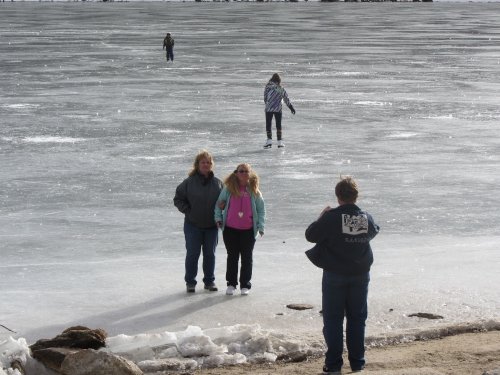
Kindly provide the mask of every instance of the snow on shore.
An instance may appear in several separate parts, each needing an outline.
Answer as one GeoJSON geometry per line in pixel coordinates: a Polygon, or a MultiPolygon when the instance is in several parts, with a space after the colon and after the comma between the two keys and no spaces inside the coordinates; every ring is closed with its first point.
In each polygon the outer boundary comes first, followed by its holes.
{"type": "MultiPolygon", "coordinates": [[[[127,335],[122,334],[107,338],[107,347],[103,349],[133,361],[146,373],[172,370],[176,371],[193,370],[202,367],[208,368],[249,363],[271,363],[281,359],[287,360],[322,355],[324,351],[323,342],[309,342],[291,338],[276,332],[262,329],[258,324],[249,325],[244,324],[203,330],[196,326],[189,326],[184,331],[149,334],[127,335]]],[[[489,320],[482,322],[451,326],[402,334],[392,337],[376,337],[367,338],[367,346],[381,346],[410,341],[433,339],[470,332],[500,330],[500,321],[489,320]]],[[[27,374],[48,375],[54,374],[31,357],[29,347],[25,339],[9,337],[0,341],[0,375],[19,375],[18,371],[10,367],[13,360],[19,360],[26,368],[27,374]]]]}
{"type": "MultiPolygon", "coordinates": [[[[141,334],[130,336],[122,334],[108,338],[106,350],[134,361],[145,372],[149,372],[169,370],[192,370],[199,367],[213,367],[246,363],[274,362],[281,357],[299,355],[305,355],[309,356],[322,354],[324,349],[322,344],[312,345],[299,340],[291,339],[279,333],[265,330],[256,325],[237,325],[204,330],[196,326],[188,326],[185,331],[148,334],[141,334]]],[[[16,339],[9,337],[0,342],[0,362],[3,369],[0,375],[9,374],[16,374],[15,370],[9,369],[12,361],[18,359],[29,368],[36,371],[38,375],[52,374],[52,372],[42,369],[30,355],[28,344],[24,338],[16,339]]]]}

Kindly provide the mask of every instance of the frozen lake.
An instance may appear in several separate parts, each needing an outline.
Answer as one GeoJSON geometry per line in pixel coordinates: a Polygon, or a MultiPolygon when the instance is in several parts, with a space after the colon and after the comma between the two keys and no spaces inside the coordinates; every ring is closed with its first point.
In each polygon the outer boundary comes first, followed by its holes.
{"type": "MultiPolygon", "coordinates": [[[[110,335],[182,331],[190,324],[204,329],[258,323],[263,329],[280,331],[303,342],[321,340],[320,271],[310,264],[302,253],[311,246],[304,240],[304,231],[327,204],[334,204],[333,187],[340,174],[355,175],[361,186],[360,206],[372,213],[382,230],[373,243],[375,257],[369,300],[368,336],[381,336],[486,319],[499,319],[500,219],[500,108],[500,4],[414,3],[0,3],[0,322],[31,342],[54,335],[72,324],[106,328],[110,335]],[[185,178],[196,153],[204,147],[214,153],[217,177],[223,178],[240,162],[250,162],[259,175],[268,214],[266,233],[255,246],[253,289],[250,298],[227,298],[222,292],[185,295],[183,217],[172,204],[175,188],[185,178]],[[279,73],[298,114],[284,113],[285,150],[262,150],[265,141],[263,87],[274,71],[279,73]],[[167,30],[176,39],[175,63],[167,63],[161,46],[167,30]],[[406,316],[419,311],[443,315],[443,320],[429,321],[406,316]],[[314,304],[313,310],[299,312],[286,309],[286,303],[314,304]]],[[[220,238],[216,275],[221,290],[225,283],[225,248],[220,238]]],[[[0,327],[0,338],[10,334],[0,327]]]]}

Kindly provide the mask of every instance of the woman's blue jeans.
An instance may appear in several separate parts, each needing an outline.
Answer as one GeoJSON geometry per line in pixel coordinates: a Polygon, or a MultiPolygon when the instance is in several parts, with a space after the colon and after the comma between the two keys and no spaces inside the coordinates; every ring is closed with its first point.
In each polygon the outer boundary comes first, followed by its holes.
{"type": "Polygon", "coordinates": [[[203,270],[204,274],[203,283],[208,284],[213,283],[215,279],[215,255],[218,242],[218,231],[217,227],[209,228],[199,228],[185,219],[184,226],[184,230],[187,252],[185,262],[185,283],[191,285],[196,285],[196,278],[198,271],[198,261],[202,250],[203,252],[203,270]]]}
{"type": "Polygon", "coordinates": [[[367,318],[367,304],[368,286],[370,278],[369,273],[353,276],[346,276],[324,270],[322,282],[322,305],[324,326],[323,332],[327,347],[325,366],[331,371],[340,371],[343,364],[342,356],[343,350],[343,326],[344,316],[346,320],[346,342],[351,370],[361,370],[365,364],[364,354],[365,322],[367,318]]]}

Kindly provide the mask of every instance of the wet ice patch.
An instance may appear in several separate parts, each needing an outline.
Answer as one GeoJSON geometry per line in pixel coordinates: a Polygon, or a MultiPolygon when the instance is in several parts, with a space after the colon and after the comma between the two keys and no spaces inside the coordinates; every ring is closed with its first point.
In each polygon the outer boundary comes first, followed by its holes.
{"type": "Polygon", "coordinates": [[[294,102],[299,103],[315,103],[330,104],[340,103],[344,103],[348,102],[344,100],[324,99],[299,99],[294,101],[294,102]]]}
{"type": "Polygon", "coordinates": [[[2,105],[2,108],[10,109],[14,109],[18,110],[27,109],[37,108],[41,105],[36,104],[22,103],[17,103],[13,104],[6,104],[2,105]]]}
{"type": "Polygon", "coordinates": [[[95,115],[83,114],[64,114],[60,115],[66,118],[77,119],[87,119],[95,117],[95,115]]]}
{"type": "Polygon", "coordinates": [[[133,156],[129,157],[129,159],[134,160],[158,160],[171,158],[171,156],[165,155],[161,155],[159,156],[133,156]]]}
{"type": "Polygon", "coordinates": [[[371,106],[392,106],[392,103],[390,102],[371,101],[370,101],[358,101],[353,103],[356,105],[371,106]]]}
{"type": "Polygon", "coordinates": [[[410,138],[414,137],[418,135],[418,133],[412,132],[393,132],[395,133],[391,133],[386,136],[387,138],[396,139],[403,139],[410,138]]]}
{"type": "Polygon", "coordinates": [[[310,172],[306,173],[298,172],[286,172],[281,174],[277,174],[276,177],[295,180],[304,180],[315,179],[319,179],[324,177],[322,174],[310,172]]]}
{"type": "Polygon", "coordinates": [[[303,165],[305,164],[309,165],[317,163],[317,159],[316,159],[312,157],[304,157],[303,155],[299,155],[299,157],[292,158],[290,159],[286,159],[280,160],[280,164],[285,165],[303,165]]]}
{"type": "Polygon", "coordinates": [[[436,119],[441,120],[439,119],[447,120],[454,119],[454,116],[451,114],[447,114],[449,115],[434,115],[423,117],[425,119],[436,119]]]}
{"type": "Polygon", "coordinates": [[[369,74],[366,72],[338,72],[333,75],[335,76],[365,76],[369,74]]]}
{"type": "Polygon", "coordinates": [[[159,131],[160,133],[169,134],[179,134],[183,133],[183,131],[174,129],[163,129],[159,131]]]}
{"type": "Polygon", "coordinates": [[[84,140],[86,139],[82,138],[64,137],[56,136],[34,136],[32,137],[28,137],[22,138],[22,141],[28,143],[74,143],[86,141],[84,140]]]}

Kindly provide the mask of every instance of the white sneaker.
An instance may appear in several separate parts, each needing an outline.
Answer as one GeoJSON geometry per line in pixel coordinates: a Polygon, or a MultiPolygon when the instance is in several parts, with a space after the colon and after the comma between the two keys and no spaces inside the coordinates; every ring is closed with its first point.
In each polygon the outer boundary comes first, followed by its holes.
{"type": "Polygon", "coordinates": [[[246,288],[242,288],[241,291],[241,295],[248,295],[250,291],[250,289],[246,288]]]}
{"type": "Polygon", "coordinates": [[[234,286],[228,286],[226,291],[226,295],[233,295],[236,289],[234,286]]]}
{"type": "Polygon", "coordinates": [[[283,141],[282,140],[278,140],[278,148],[282,148],[286,146],[285,145],[283,141]]]}
{"type": "Polygon", "coordinates": [[[267,148],[271,148],[272,146],[272,139],[267,139],[267,140],[264,146],[262,147],[267,148]]]}

